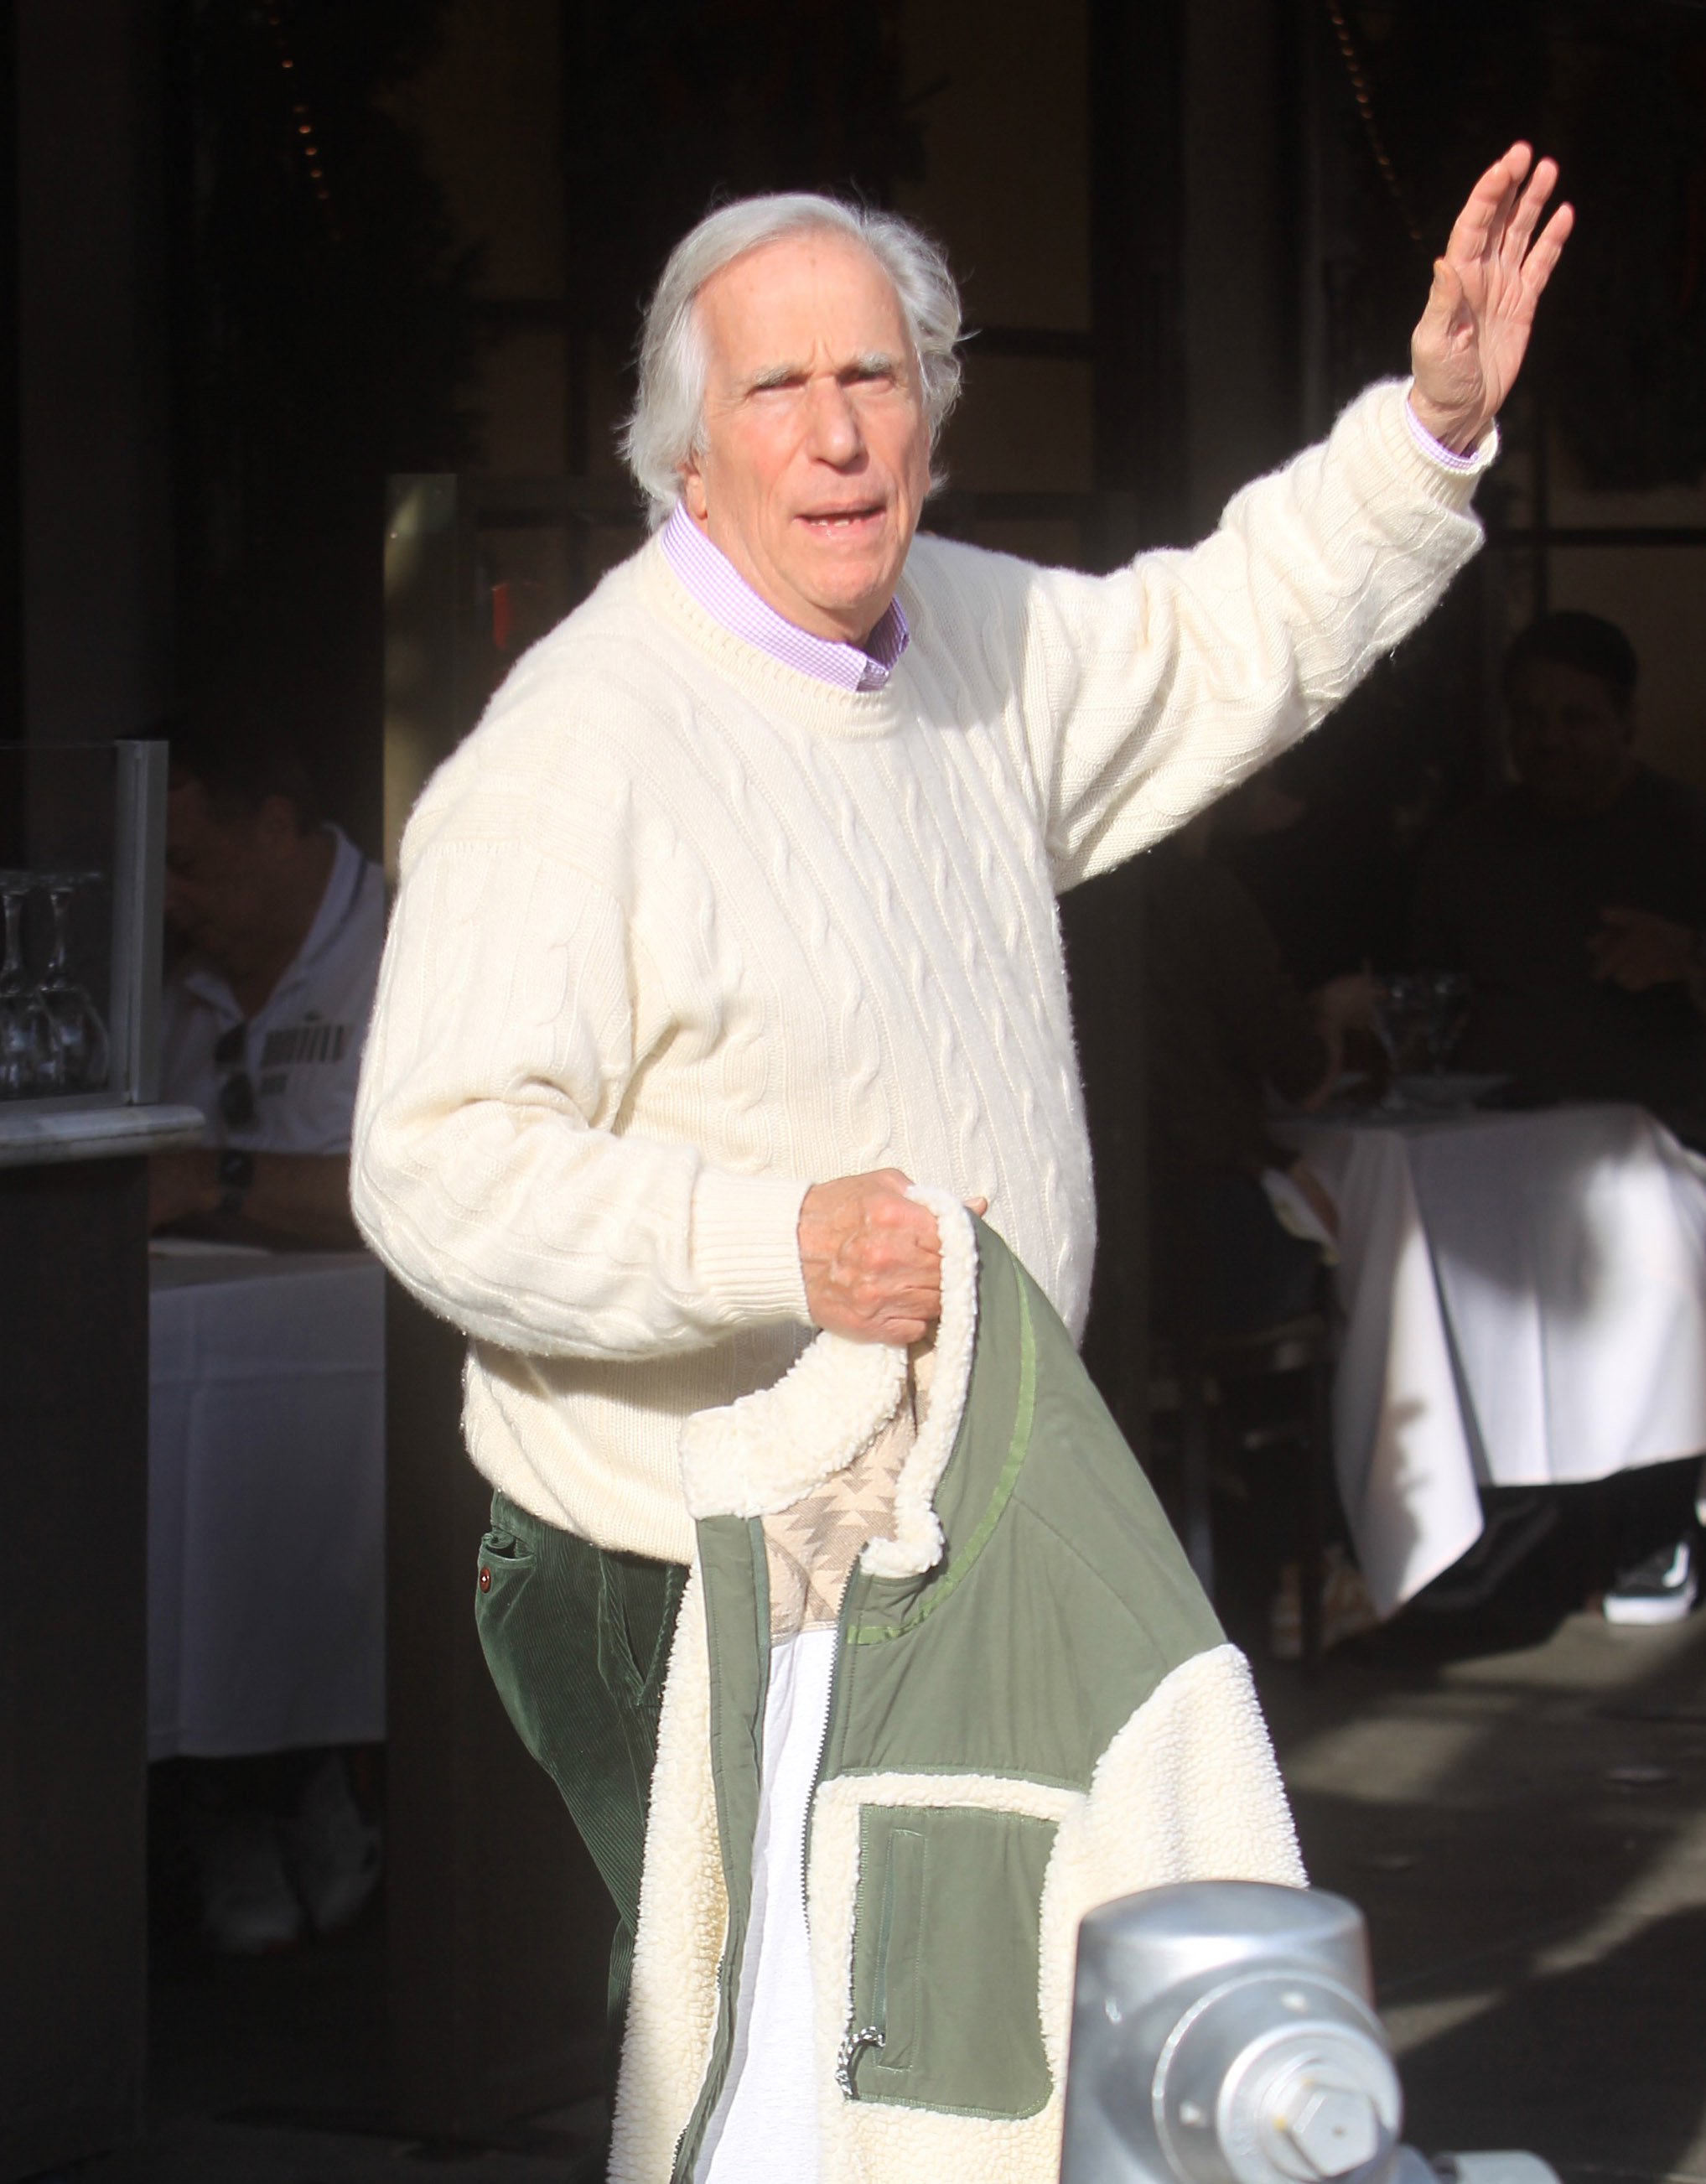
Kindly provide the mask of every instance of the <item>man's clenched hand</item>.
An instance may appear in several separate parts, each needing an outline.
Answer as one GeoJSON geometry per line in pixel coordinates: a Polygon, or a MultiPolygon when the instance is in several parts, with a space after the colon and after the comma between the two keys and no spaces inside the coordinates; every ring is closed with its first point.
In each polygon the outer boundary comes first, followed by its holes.
{"type": "Polygon", "coordinates": [[[1572,208],[1561,204],[1536,239],[1535,229],[1558,177],[1555,162],[1542,159],[1524,189],[1532,159],[1531,148],[1519,142],[1480,179],[1453,228],[1443,256],[1435,263],[1432,291],[1412,339],[1412,407],[1419,423],[1447,448],[1463,454],[1474,448],[1505,401],[1524,359],[1537,302],[1575,222],[1572,208]]]}
{"type": "MultiPolygon", "coordinates": [[[[923,1339],[940,1317],[941,1262],[937,1222],[928,1208],[906,1196],[910,1179],[899,1169],[887,1168],[816,1184],[806,1193],[798,1222],[799,1248],[810,1314],[814,1324],[851,1339],[903,1347],[923,1339]]],[[[973,1200],[973,1211],[985,1211],[984,1201],[973,1200]]]]}

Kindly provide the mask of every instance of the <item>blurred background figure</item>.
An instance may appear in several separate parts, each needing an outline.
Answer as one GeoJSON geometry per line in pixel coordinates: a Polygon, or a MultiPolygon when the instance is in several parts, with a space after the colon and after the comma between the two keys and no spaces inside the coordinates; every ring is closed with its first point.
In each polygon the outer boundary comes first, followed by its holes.
{"type": "Polygon", "coordinates": [[[1207,1334],[1236,1334],[1312,1309],[1323,1255],[1338,1225],[1330,1196],[1304,1162],[1269,1137],[1265,1121],[1270,1097],[1308,1112],[1325,1105],[1343,1070],[1346,1033],[1370,1026],[1379,988],[1361,972],[1335,977],[1307,996],[1291,979],[1258,905],[1239,878],[1208,854],[1216,832],[1252,833],[1288,825],[1302,807],[1263,774],[1161,845],[1147,858],[1146,973],[1151,1042],[1149,1089],[1156,1318],[1165,1326],[1188,1312],[1207,1334]]]}
{"type": "Polygon", "coordinates": [[[157,1156],[151,1167],[152,1225],[217,1223],[223,1232],[282,1244],[348,1249],[358,1244],[348,1201],[348,1154],[355,1084],[384,931],[383,873],[334,826],[322,822],[312,783],[286,741],[220,743],[203,727],[174,733],[168,811],[166,915],[181,948],[162,994],[161,1097],[199,1107],[208,1119],[205,1150],[157,1156]]]}
{"type": "MultiPolygon", "coordinates": [[[[1294,823],[1304,808],[1267,770],[1149,854],[1145,861],[1152,1323],[1163,1332],[1196,1337],[1247,1334],[1325,1306],[1322,1270],[1334,1258],[1339,1216],[1330,1190],[1305,1160],[1270,1135],[1268,1114],[1274,1101],[1307,1112],[1325,1106],[1343,1074],[1346,1033],[1370,1027],[1380,988],[1366,973],[1341,975],[1306,995],[1290,976],[1260,908],[1241,880],[1209,854],[1213,837],[1278,831],[1294,823]]],[[[1290,1537],[1296,1512],[1274,1497],[1271,1478],[1257,1529],[1282,1556],[1268,1616],[1268,1648],[1279,1658],[1296,1658],[1302,1648],[1299,1572],[1290,1537]]],[[[1372,1627],[1380,1618],[1341,1540],[1330,1545],[1324,1574],[1322,1634],[1328,1646],[1372,1627]]]]}
{"type": "MultiPolygon", "coordinates": [[[[1511,784],[1443,827],[1424,862],[1413,909],[1411,954],[1419,964],[1466,971],[1470,983],[1469,1018],[1456,1056],[1462,1068],[1507,1074],[1513,1102],[1627,1101],[1646,1108],[1687,1145],[1706,1147],[1706,795],[1636,760],[1637,654],[1623,630],[1593,613],[1573,610],[1546,615],[1517,636],[1505,656],[1502,678],[1511,784]]],[[[1608,1620],[1646,1624],[1681,1620],[1696,1602],[1696,1463],[1691,1459],[1627,1474],[1608,1501],[1618,1569],[1603,1599],[1608,1620]]],[[[1538,1536],[1551,1513],[1544,1496],[1501,1511],[1508,1525],[1527,1518],[1538,1536]]],[[[1479,1554],[1490,1565],[1500,1546],[1491,1525],[1479,1554]]]]}
{"type": "MultiPolygon", "coordinates": [[[[321,815],[315,788],[290,742],[278,734],[245,738],[240,716],[173,731],[168,803],[166,913],[178,950],[161,997],[162,1098],[199,1107],[208,1120],[204,1148],[155,1156],[150,1163],[151,1226],[265,1246],[349,1251],[360,1245],[348,1208],[348,1151],[355,1085],[384,936],[383,872],[321,815]]],[[[334,1932],[355,1919],[378,1882],[380,1830],[361,1811],[345,1754],[314,1749],[189,1763],[203,1933],[222,1953],[249,1954],[293,1945],[304,1927],[334,1932]]]]}
{"type": "Polygon", "coordinates": [[[1517,637],[1505,659],[1503,678],[1512,784],[1443,827],[1424,863],[1413,916],[1413,959],[1430,968],[1464,970],[1471,980],[1470,1017],[1456,1059],[1462,1069],[1508,1073],[1516,1100],[1629,1100],[1647,1108],[1688,1144],[1706,1145],[1706,796],[1633,759],[1638,660],[1624,632],[1596,615],[1574,610],[1546,616],[1517,637]]]}

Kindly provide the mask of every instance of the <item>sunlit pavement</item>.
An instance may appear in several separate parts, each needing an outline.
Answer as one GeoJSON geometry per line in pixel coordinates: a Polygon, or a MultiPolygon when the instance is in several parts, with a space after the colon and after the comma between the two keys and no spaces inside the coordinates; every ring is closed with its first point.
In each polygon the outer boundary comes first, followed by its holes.
{"type": "Polygon", "coordinates": [[[1277,1669],[1260,1673],[1313,1879],[1359,1902],[1369,1919],[1380,2004],[1399,2055],[1409,2110],[1406,2136],[1427,2152],[1521,2145],[1544,2154],[1569,2179],[1706,2179],[1706,1617],[1662,1631],[1617,1630],[1584,1613],[1531,1649],[1440,1664],[1370,1646],[1358,1658],[1331,1655],[1313,1691],[1277,1669]]]}

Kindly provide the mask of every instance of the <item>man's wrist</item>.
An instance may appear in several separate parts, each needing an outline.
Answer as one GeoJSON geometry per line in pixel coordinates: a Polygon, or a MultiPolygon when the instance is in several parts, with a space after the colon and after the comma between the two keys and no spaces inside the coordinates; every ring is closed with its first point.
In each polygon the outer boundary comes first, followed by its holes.
{"type": "Polygon", "coordinates": [[[1432,459],[1455,471],[1466,471],[1478,467],[1487,428],[1485,423],[1470,432],[1432,409],[1411,385],[1405,399],[1406,421],[1422,451],[1432,459]]]}

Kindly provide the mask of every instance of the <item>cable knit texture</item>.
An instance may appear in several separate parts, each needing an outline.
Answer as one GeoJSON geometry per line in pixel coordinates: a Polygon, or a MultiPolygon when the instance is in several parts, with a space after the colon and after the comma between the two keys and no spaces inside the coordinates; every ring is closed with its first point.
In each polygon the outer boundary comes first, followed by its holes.
{"type": "Polygon", "coordinates": [[[1476,475],[1452,473],[1417,446],[1396,382],[1362,396],[1322,446],[1237,495],[1210,541],[1092,578],[920,536],[900,588],[913,641],[883,692],[853,694],[817,682],[720,628],[685,593],[653,541],[517,666],[478,728],[430,783],[410,821],[354,1126],[352,1198],[373,1248],[426,1305],[471,1334],[465,1427],[478,1468],[522,1506],[601,1545],[687,1562],[694,1543],[676,1461],[681,1423],[778,1379],[809,1337],[794,1229],[809,1182],[891,1164],[958,1197],[976,1194],[1075,1333],[1083,1323],[1094,1245],[1093,1196],[1054,897],[1162,837],[1310,727],[1429,610],[1480,540],[1467,507],[1476,475]]]}

